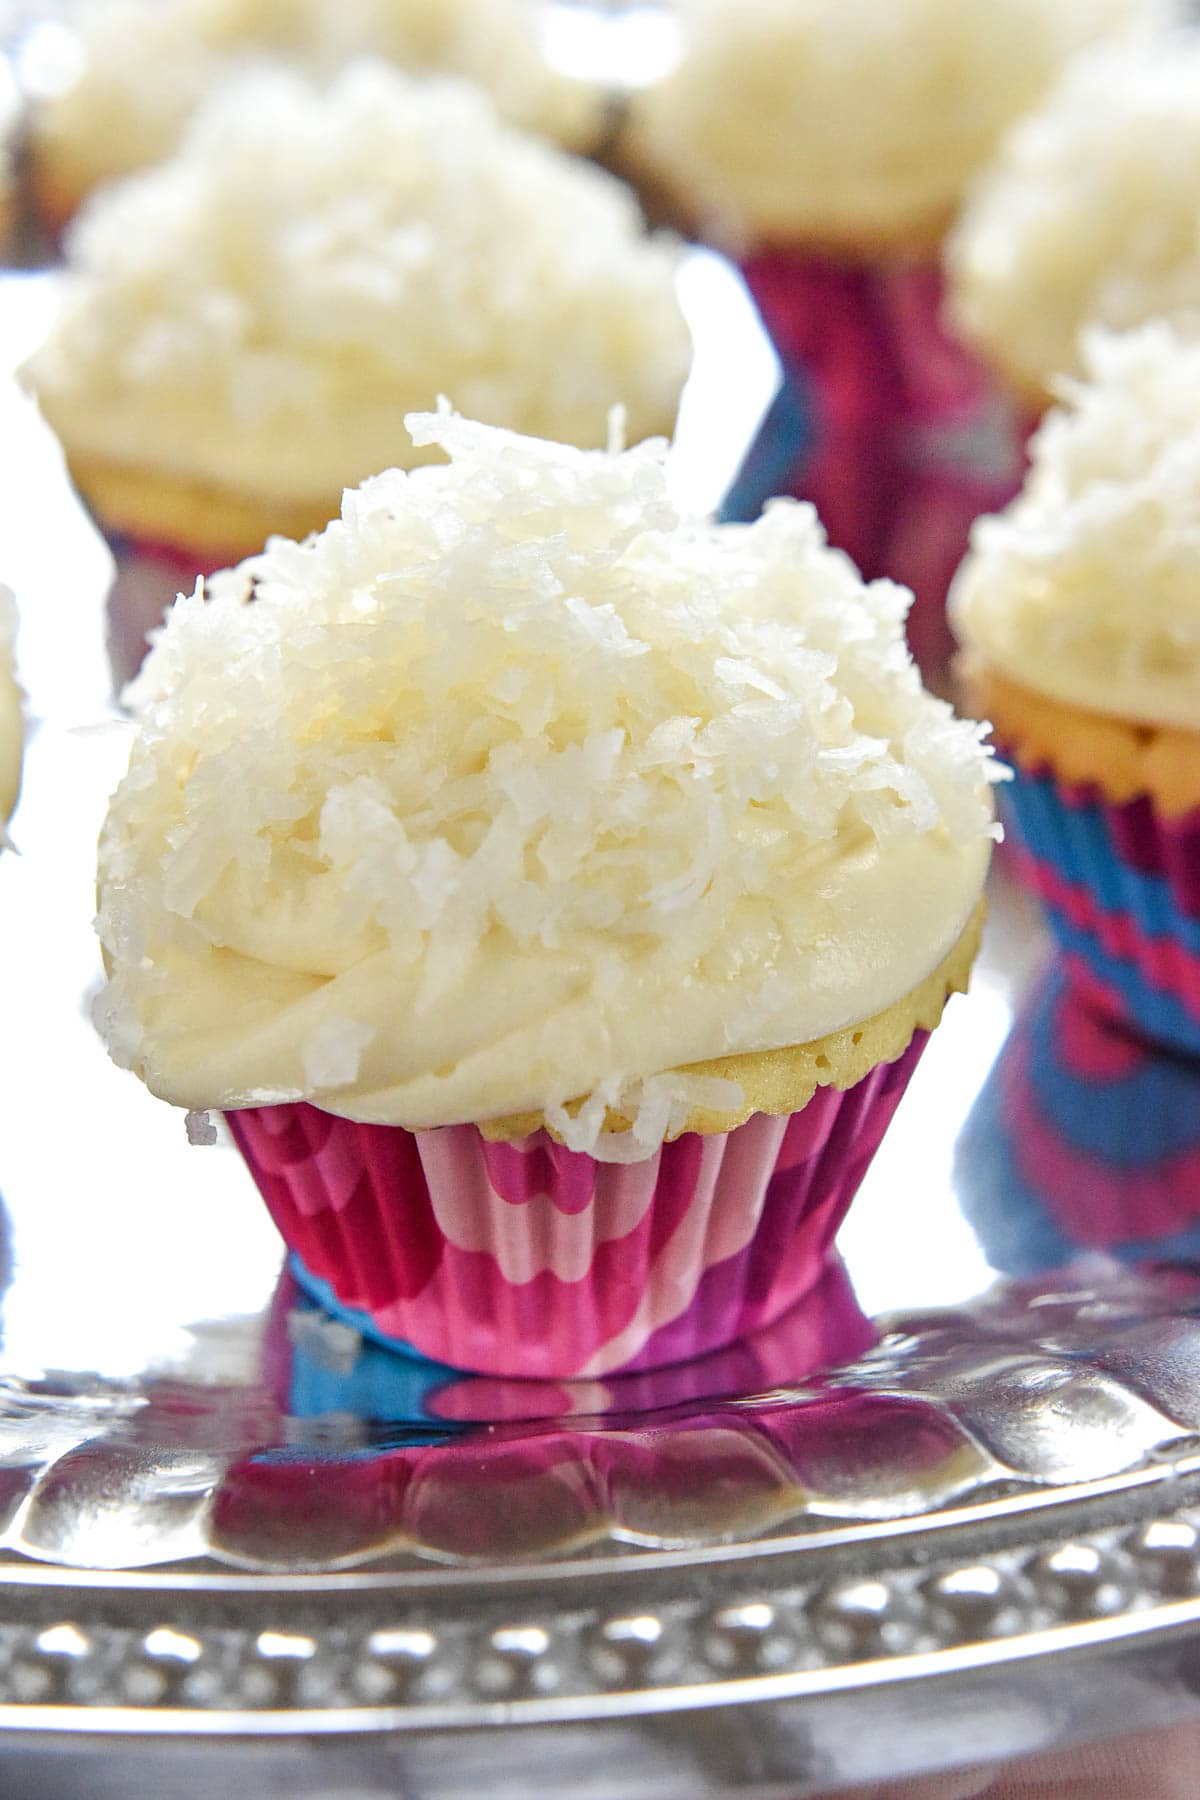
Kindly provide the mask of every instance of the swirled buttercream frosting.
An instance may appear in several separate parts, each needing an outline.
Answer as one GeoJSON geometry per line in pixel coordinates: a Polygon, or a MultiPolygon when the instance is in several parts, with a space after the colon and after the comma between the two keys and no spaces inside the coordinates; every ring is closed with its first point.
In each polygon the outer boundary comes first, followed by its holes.
{"type": "Polygon", "coordinates": [[[603,445],[610,406],[625,404],[631,439],[670,430],[690,358],[690,338],[674,292],[677,246],[647,237],[633,196],[613,177],[500,123],[484,96],[457,82],[420,83],[376,63],[355,65],[324,93],[285,73],[263,74],[222,94],[204,111],[176,160],[98,195],[69,235],[63,310],[26,376],[71,456],[142,469],[265,501],[324,502],[328,518],[343,487],[419,455],[402,429],[405,411],[435,405],[441,393],[486,422],[587,445],[603,445]]]}
{"type": "Polygon", "coordinates": [[[346,495],[341,518],[303,545],[284,540],[178,601],[129,696],[138,724],[128,772],[113,800],[101,844],[99,927],[110,977],[97,1014],[112,1052],[166,1099],[196,1109],[306,1099],[351,1118],[420,1128],[553,1108],[603,1089],[610,1100],[696,1060],[805,1042],[875,1015],[908,993],[945,959],[977,907],[994,828],[982,731],[923,690],[903,638],[907,593],[886,581],[864,585],[847,558],[829,549],[810,505],[780,500],[749,527],[681,516],[669,497],[662,444],[592,453],[498,431],[442,412],[408,419],[415,443],[440,446],[449,463],[383,474],[346,495]]]}
{"type": "Polygon", "coordinates": [[[1084,380],[1063,380],[1061,407],[1051,412],[1031,442],[1031,470],[1021,494],[1003,514],[979,521],[953,590],[952,613],[960,639],[1019,685],[1084,708],[1156,725],[1200,731],[1200,349],[1161,321],[1124,335],[1094,330],[1083,341],[1084,380]]]}
{"type": "Polygon", "coordinates": [[[746,237],[827,241],[850,247],[910,243],[939,235],[966,185],[1007,127],[1038,99],[1074,50],[1099,38],[1160,22],[1173,10],[1162,0],[887,0],[683,0],[684,53],[674,72],[632,99],[637,154],[698,206],[746,237]]]}
{"type": "Polygon", "coordinates": [[[1103,48],[1078,59],[1039,108],[1013,130],[975,189],[947,246],[950,304],[957,327],[1037,405],[1045,404],[1057,375],[1080,373],[1078,334],[1091,323],[1126,330],[1159,316],[1195,323],[1200,302],[1200,40],[1183,32],[1165,34],[1142,45],[1103,48]]]}

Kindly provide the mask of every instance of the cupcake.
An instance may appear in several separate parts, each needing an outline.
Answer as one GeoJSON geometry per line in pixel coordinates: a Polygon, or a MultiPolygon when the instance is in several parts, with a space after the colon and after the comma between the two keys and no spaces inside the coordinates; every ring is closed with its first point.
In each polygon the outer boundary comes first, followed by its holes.
{"type": "MultiPolygon", "coordinates": [[[[486,99],[459,83],[418,83],[379,64],[358,64],[322,94],[291,74],[262,74],[211,103],[174,162],[102,194],[69,235],[65,303],[47,341],[27,366],[26,378],[63,443],[74,480],[120,552],[166,566],[166,600],[196,575],[258,550],[272,531],[300,537],[336,515],[342,491],[383,469],[438,454],[413,445],[402,428],[405,411],[434,405],[441,393],[484,421],[587,446],[605,443],[611,407],[623,404],[631,439],[671,430],[690,358],[690,338],[675,294],[676,246],[646,237],[634,199],[615,179],[500,123],[486,99]]],[[[162,617],[163,581],[150,589],[151,623],[162,617]]]]}
{"type": "Polygon", "coordinates": [[[739,516],[753,516],[767,491],[787,491],[815,500],[833,542],[848,550],[866,575],[922,573],[917,599],[936,608],[927,633],[931,658],[942,645],[943,571],[963,554],[969,518],[1008,497],[1019,476],[1019,450],[979,365],[941,326],[938,250],[967,185],[1010,123],[1036,102],[1078,46],[1164,14],[1158,0],[1008,0],[968,6],[956,0],[727,0],[686,0],[683,54],[675,72],[632,99],[628,159],[675,189],[704,234],[735,249],[783,363],[786,387],[765,427],[769,448],[735,498],[739,516]],[[910,527],[914,507],[929,516],[919,538],[910,527]],[[765,470],[779,486],[757,485],[765,470]]]}
{"type": "Polygon", "coordinates": [[[1003,515],[980,521],[952,593],[952,616],[967,653],[966,672],[974,698],[993,721],[998,743],[1017,771],[1009,796],[1019,839],[1017,864],[1042,897],[1062,947],[1085,962],[1098,990],[1152,1037],[1200,1053],[1200,383],[1200,348],[1161,322],[1124,335],[1091,332],[1082,348],[1086,382],[1063,381],[1063,407],[1051,412],[1031,442],[1031,471],[1021,495],[1003,515]]]}
{"type": "Polygon", "coordinates": [[[63,225],[94,186],[165,160],[175,152],[190,118],[205,99],[238,74],[267,61],[283,62],[315,78],[329,79],[357,56],[374,55],[414,74],[461,76],[489,92],[499,112],[512,123],[578,152],[593,149],[606,127],[606,98],[591,82],[561,74],[544,54],[545,0],[356,0],[350,7],[333,0],[95,0],[72,11],[70,56],[34,109],[30,135],[31,177],[40,212],[49,223],[63,225]]]}
{"type": "Polygon", "coordinates": [[[15,677],[13,654],[16,631],[15,604],[10,590],[0,584],[0,843],[4,842],[4,828],[14,811],[19,793],[23,746],[22,696],[15,677]]]}
{"type": "Polygon", "coordinates": [[[950,991],[963,987],[975,947],[993,820],[981,732],[924,691],[902,645],[905,594],[887,583],[864,587],[845,558],[828,551],[811,507],[783,502],[750,528],[681,517],[669,496],[661,442],[610,454],[523,438],[443,413],[409,418],[414,444],[450,461],[386,474],[347,494],[340,519],[303,545],[281,541],[177,604],[130,697],[141,726],[101,841],[100,928],[109,974],[97,1016],[112,1052],[164,1099],[193,1110],[222,1109],[300,1268],[394,1339],[452,1366],[501,1375],[587,1376],[684,1360],[772,1322],[821,1277],[836,1227],[950,991]]]}
{"type": "Polygon", "coordinates": [[[1079,1257],[1103,1254],[1125,1262],[1200,1262],[1200,1062],[1160,1048],[1095,1007],[1073,979],[1071,961],[1059,958],[1030,995],[970,1116],[956,1152],[956,1182],[965,1212],[995,1268],[1024,1277],[1065,1266],[1079,1257]]]}
{"type": "Polygon", "coordinates": [[[1098,49],[1072,63],[1041,107],[1014,129],[978,182],[947,245],[948,303],[953,322],[1034,420],[1057,395],[1057,377],[1082,373],[1080,332],[1091,323],[1125,331],[1157,317],[1188,321],[1200,307],[1200,39],[1183,32],[1152,37],[1143,44],[1098,49]]]}

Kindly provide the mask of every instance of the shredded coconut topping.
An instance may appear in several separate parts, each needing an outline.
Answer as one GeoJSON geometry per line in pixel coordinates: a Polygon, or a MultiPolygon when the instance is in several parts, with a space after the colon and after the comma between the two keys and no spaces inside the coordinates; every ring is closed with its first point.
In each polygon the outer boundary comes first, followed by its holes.
{"type": "Polygon", "coordinates": [[[416,454],[401,426],[405,410],[434,405],[440,392],[485,421],[588,445],[604,444],[610,407],[624,402],[632,438],[670,431],[691,355],[688,332],[673,289],[679,246],[646,237],[633,195],[612,177],[500,123],[484,96],[456,82],[416,82],[379,64],[356,64],[323,94],[287,73],[262,74],[222,94],[204,111],[175,161],[97,197],[70,235],[66,302],[53,334],[28,371],[46,413],[72,451],[209,483],[221,490],[325,503],[332,514],[342,488],[416,454]]]}
{"type": "Polygon", "coordinates": [[[629,1104],[640,1154],[676,1129],[689,1104],[730,1104],[730,1084],[643,1080],[715,1055],[805,1041],[875,1014],[923,980],[956,940],[977,899],[993,827],[982,733],[923,690],[902,638],[908,594],[887,582],[863,585],[847,558],[828,549],[811,506],[779,500],[751,527],[679,517],[667,495],[662,444],[588,453],[499,431],[441,412],[408,420],[415,443],[441,446],[451,464],[384,474],[345,496],[341,520],[301,546],[284,540],[178,602],[130,695],[141,730],[102,841],[100,929],[113,972],[101,1015],[112,1049],[170,1097],[203,1088],[207,1104],[244,1104],[248,1090],[302,1088],[335,1111],[415,1126],[546,1108],[568,1144],[594,1144],[606,1106],[629,1104]]]}
{"type": "Polygon", "coordinates": [[[732,230],[753,237],[896,241],[939,232],[968,182],[1006,128],[1038,99],[1072,51],[1103,36],[1164,21],[1175,9],[1162,0],[887,0],[681,0],[685,29],[684,60],[664,81],[633,97],[633,118],[639,153],[732,230]]]}
{"type": "Polygon", "coordinates": [[[62,92],[45,98],[36,121],[38,141],[68,181],[82,188],[166,159],[174,149],[191,113],[209,94],[262,59],[282,60],[317,78],[329,78],[352,59],[367,53],[415,74],[450,74],[474,81],[488,91],[501,114],[517,125],[548,136],[575,150],[590,149],[603,127],[603,96],[587,82],[560,74],[548,63],[541,43],[545,0],[93,0],[72,10],[71,25],[77,36],[77,67],[62,92]]]}
{"type": "Polygon", "coordinates": [[[1027,685],[1081,705],[1154,723],[1200,729],[1200,348],[1161,321],[1122,336],[1095,329],[1083,337],[1084,382],[1062,380],[1063,406],[1050,414],[1031,442],[1031,470],[1022,493],[1004,514],[980,521],[954,591],[955,620],[964,638],[1027,685]]]}
{"type": "Polygon", "coordinates": [[[965,209],[948,249],[952,309],[959,328],[1036,400],[1044,399],[1056,374],[1079,373],[1078,335],[1089,322],[1124,330],[1161,315],[1191,321],[1200,309],[1200,40],[1182,33],[1169,34],[1143,47],[1099,50],[1077,60],[1039,110],[1013,130],[965,209]]]}

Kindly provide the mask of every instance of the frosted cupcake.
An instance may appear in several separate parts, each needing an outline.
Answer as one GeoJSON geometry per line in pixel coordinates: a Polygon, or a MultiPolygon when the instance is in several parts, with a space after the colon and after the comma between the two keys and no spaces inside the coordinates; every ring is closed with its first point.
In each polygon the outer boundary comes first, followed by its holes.
{"type": "Polygon", "coordinates": [[[94,186],[167,159],[175,151],[193,111],[230,79],[265,60],[283,61],[316,78],[328,79],[356,56],[376,55],[414,74],[459,76],[487,89],[500,113],[512,123],[578,151],[589,151],[603,134],[605,97],[590,83],[561,74],[547,61],[542,40],[546,7],[541,0],[357,0],[350,7],[335,0],[95,0],[72,14],[73,44],[57,90],[41,99],[31,123],[31,173],[40,209],[49,223],[64,223],[94,186]]]}
{"type": "Polygon", "coordinates": [[[979,522],[951,596],[953,621],[965,646],[974,698],[994,722],[997,739],[1018,770],[1010,793],[1025,874],[1044,898],[1057,936],[1091,970],[1096,988],[1154,1037],[1200,1052],[1200,445],[1200,350],[1161,322],[1127,335],[1089,333],[1083,348],[1086,383],[1064,382],[1062,410],[1052,411],[1031,442],[1032,467],[1023,492],[1005,514],[979,522]]]}
{"type": "Polygon", "coordinates": [[[22,697],[15,678],[13,653],[16,633],[16,611],[11,591],[0,584],[0,842],[3,842],[5,826],[15,808],[20,786],[23,744],[22,697]]]}
{"type": "Polygon", "coordinates": [[[1071,67],[1040,108],[1012,132],[979,182],[948,245],[949,304],[956,324],[1035,418],[1050,403],[1058,375],[1081,373],[1080,332],[1091,323],[1125,330],[1157,317],[1191,321],[1200,305],[1200,43],[1192,33],[1167,33],[1140,46],[1095,51],[1071,67]]]}
{"type": "Polygon", "coordinates": [[[680,517],[669,499],[661,443],[611,455],[521,438],[443,414],[409,419],[414,442],[451,462],[382,476],[346,496],[341,519],[303,546],[282,541],[176,606],[132,694],[141,729],[101,841],[100,928],[110,975],[98,1017],[114,1055],[177,1106],[223,1109],[302,1271],[383,1332],[447,1364],[497,1374],[587,1376],[686,1359],[771,1322],[822,1274],[834,1232],[948,994],[966,982],[993,828],[981,734],[924,691],[902,645],[904,593],[861,583],[846,560],[828,551],[811,508],[783,503],[749,529],[680,517]]]}
{"type": "Polygon", "coordinates": [[[484,98],[459,83],[419,84],[378,64],[358,65],[322,94],[292,76],[264,75],[212,103],[174,162],[101,195],[70,234],[64,309],[25,375],[64,445],[73,478],[119,550],[166,567],[166,587],[149,582],[151,617],[197,574],[258,550],[272,531],[301,537],[336,515],[342,491],[384,468],[438,454],[412,445],[402,425],[406,410],[434,405],[441,393],[488,422],[584,445],[604,444],[610,408],[623,404],[631,439],[671,431],[690,358],[690,340],[675,294],[676,246],[646,238],[634,199],[611,177],[501,124],[484,98]]]}
{"type": "MultiPolygon", "coordinates": [[[[953,480],[967,516],[998,502],[996,483],[1016,479],[1013,446],[1004,451],[1003,420],[991,420],[982,370],[940,327],[938,249],[968,184],[1008,126],[1039,99],[1071,53],[1098,37],[1142,25],[1167,11],[1157,0],[997,0],[985,6],[938,0],[685,0],[685,52],[674,74],[632,99],[629,158],[675,188],[705,234],[736,249],[791,382],[768,425],[771,451],[759,464],[782,489],[814,499],[830,533],[868,575],[897,572],[890,544],[899,509],[923,481],[953,480]],[[961,466],[965,427],[977,437],[1001,435],[1000,468],[961,466]]],[[[748,483],[736,499],[750,517],[763,495],[748,483]]],[[[959,524],[955,562],[965,546],[965,524],[959,524]]]]}

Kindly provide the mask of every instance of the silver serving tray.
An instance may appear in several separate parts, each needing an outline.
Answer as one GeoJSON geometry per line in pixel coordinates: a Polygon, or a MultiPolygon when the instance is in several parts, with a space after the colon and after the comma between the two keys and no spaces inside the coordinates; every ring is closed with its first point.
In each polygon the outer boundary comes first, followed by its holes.
{"type": "MultiPolygon", "coordinates": [[[[810,1793],[838,1783],[1010,1754],[1195,1715],[1200,1668],[1200,1283],[1176,1231],[1170,1263],[1129,1265],[1094,1249],[1045,1276],[1003,1281],[959,1205],[973,1169],[953,1148],[1047,947],[1035,915],[998,869],[988,941],[971,996],[950,1006],[839,1241],[857,1303],[835,1274],[817,1310],[738,1350],[662,1376],[554,1386],[449,1379],[329,1327],[281,1279],[281,1248],[232,1146],[190,1147],[181,1118],[108,1063],[86,1015],[99,970],[90,927],[95,832],[128,746],[106,650],[110,557],[70,493],[55,445],[12,385],[0,397],[0,572],[21,602],[20,662],[33,716],[24,794],[1,865],[0,1175],[5,1231],[0,1437],[0,1726],[14,1734],[0,1760],[4,1793],[127,1793],[128,1763],[99,1738],[140,1737],[136,1792],[195,1794],[252,1778],[260,1791],[591,1794],[810,1793]]],[[[686,276],[703,352],[677,464],[687,491],[715,500],[772,392],[773,364],[728,270],[698,256],[686,276]]],[[[11,366],[44,329],[54,281],[40,275],[0,280],[0,348],[11,366]]]]}

